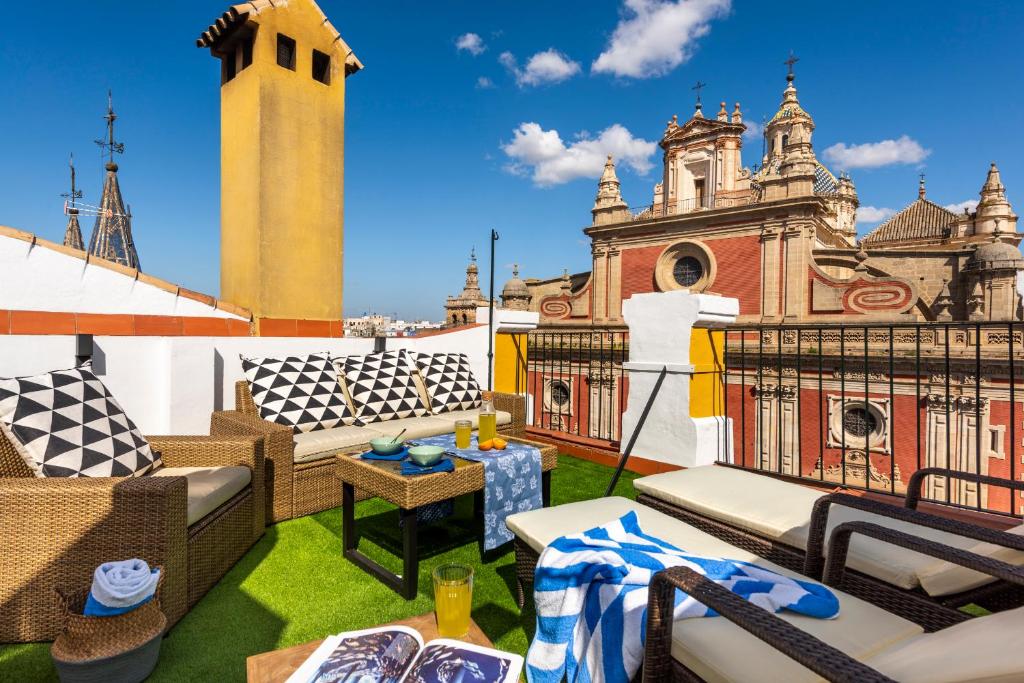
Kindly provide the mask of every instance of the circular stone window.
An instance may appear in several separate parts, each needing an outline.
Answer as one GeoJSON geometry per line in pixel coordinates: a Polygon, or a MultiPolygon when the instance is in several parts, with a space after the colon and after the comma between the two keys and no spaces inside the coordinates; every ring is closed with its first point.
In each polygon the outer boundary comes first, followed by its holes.
{"type": "Polygon", "coordinates": [[[716,269],[713,255],[699,242],[686,240],[669,245],[660,255],[655,266],[655,280],[659,291],[670,291],[684,289],[689,289],[700,292],[707,290],[714,280],[716,269]]]}
{"type": "Polygon", "coordinates": [[[876,415],[871,411],[866,409],[862,406],[851,406],[844,411],[843,418],[843,429],[850,436],[862,439],[875,435],[879,430],[879,421],[876,415]]]}
{"type": "Polygon", "coordinates": [[[551,383],[549,390],[552,404],[563,407],[569,404],[570,400],[570,392],[568,387],[565,382],[560,381],[556,381],[551,383]]]}
{"type": "Polygon", "coordinates": [[[684,287],[690,288],[697,284],[703,278],[704,272],[704,268],[701,262],[696,258],[692,256],[684,256],[678,259],[673,267],[673,276],[677,283],[684,287]]]}

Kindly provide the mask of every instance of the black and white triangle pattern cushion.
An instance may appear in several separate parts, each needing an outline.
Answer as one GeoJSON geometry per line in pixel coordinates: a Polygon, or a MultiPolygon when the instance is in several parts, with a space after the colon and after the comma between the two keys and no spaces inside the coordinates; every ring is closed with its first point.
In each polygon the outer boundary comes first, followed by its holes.
{"type": "Polygon", "coordinates": [[[120,477],[139,476],[160,466],[160,460],[108,390],[89,366],[33,376],[0,380],[0,428],[37,477],[120,477]]]}
{"type": "Polygon", "coordinates": [[[361,356],[350,356],[336,361],[343,372],[356,413],[357,418],[367,423],[428,415],[428,410],[421,399],[413,378],[407,350],[402,349],[361,356]]]}
{"type": "Polygon", "coordinates": [[[241,358],[243,370],[253,398],[262,419],[291,427],[296,432],[305,432],[357,424],[356,419],[347,403],[335,369],[327,353],[278,358],[241,358]]]}
{"type": "Polygon", "coordinates": [[[417,353],[416,363],[422,375],[431,403],[432,413],[439,413],[476,408],[481,405],[481,393],[480,388],[471,371],[468,357],[461,353],[439,353],[433,354],[417,353]]]}

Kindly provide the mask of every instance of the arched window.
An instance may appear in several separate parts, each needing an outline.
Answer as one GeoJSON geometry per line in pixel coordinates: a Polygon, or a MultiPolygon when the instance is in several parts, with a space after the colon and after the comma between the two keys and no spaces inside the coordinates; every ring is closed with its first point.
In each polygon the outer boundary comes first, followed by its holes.
{"type": "Polygon", "coordinates": [[[782,143],[783,152],[788,143],[788,134],[784,134],[782,137],[782,143]]]}

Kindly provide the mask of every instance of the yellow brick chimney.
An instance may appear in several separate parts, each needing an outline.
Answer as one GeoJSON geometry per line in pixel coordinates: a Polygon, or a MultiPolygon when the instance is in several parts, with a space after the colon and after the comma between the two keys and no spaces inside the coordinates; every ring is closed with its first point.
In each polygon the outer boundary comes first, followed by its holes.
{"type": "Polygon", "coordinates": [[[342,317],[344,136],[345,78],[363,66],[313,0],[254,0],[232,6],[201,35],[196,43],[221,61],[221,298],[252,310],[258,334],[272,335],[298,320],[337,321],[342,317]]]}

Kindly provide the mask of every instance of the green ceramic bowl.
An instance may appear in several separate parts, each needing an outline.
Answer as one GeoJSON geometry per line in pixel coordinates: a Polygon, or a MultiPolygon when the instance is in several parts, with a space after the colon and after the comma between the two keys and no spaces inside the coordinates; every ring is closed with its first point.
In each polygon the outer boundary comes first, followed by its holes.
{"type": "Polygon", "coordinates": [[[373,452],[379,455],[391,455],[400,451],[403,447],[403,441],[394,441],[394,437],[380,437],[369,440],[370,445],[373,452]]]}
{"type": "Polygon", "coordinates": [[[418,465],[425,467],[431,466],[439,462],[442,458],[445,452],[442,447],[430,445],[420,445],[409,448],[409,458],[418,465]]]}

